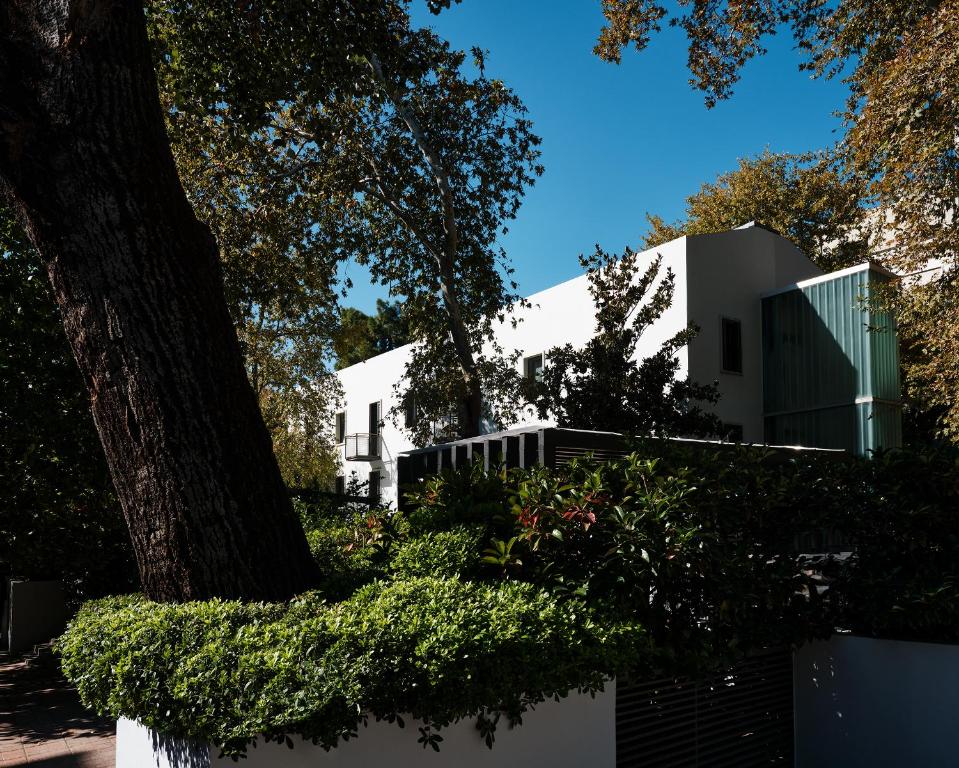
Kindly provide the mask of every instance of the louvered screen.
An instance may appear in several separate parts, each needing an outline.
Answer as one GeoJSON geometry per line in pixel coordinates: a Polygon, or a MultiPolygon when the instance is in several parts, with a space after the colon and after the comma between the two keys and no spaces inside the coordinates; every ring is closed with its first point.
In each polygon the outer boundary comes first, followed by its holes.
{"type": "Polygon", "coordinates": [[[663,680],[633,684],[617,684],[616,718],[617,768],[697,767],[793,765],[793,719],[792,656],[788,651],[776,650],[752,657],[723,675],[703,680],[663,680]]]}
{"type": "Polygon", "coordinates": [[[624,458],[626,452],[622,450],[606,450],[594,448],[586,448],[575,446],[565,446],[561,445],[555,447],[555,466],[559,467],[564,466],[574,459],[582,457],[589,454],[596,460],[601,462],[624,458]]]}

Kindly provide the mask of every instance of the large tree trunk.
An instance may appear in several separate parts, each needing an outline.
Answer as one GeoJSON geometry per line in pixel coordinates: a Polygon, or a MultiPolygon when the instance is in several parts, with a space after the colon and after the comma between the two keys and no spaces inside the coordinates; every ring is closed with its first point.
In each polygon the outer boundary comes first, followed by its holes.
{"type": "Polygon", "coordinates": [[[225,302],[216,245],[208,229],[197,220],[180,184],[163,124],[141,4],[136,0],[4,0],[0,5],[0,184],[46,263],[68,337],[90,393],[93,414],[129,528],[145,590],[155,600],[178,600],[211,598],[284,599],[310,586],[315,567],[273,456],[271,443],[243,367],[240,350],[225,302]]]}

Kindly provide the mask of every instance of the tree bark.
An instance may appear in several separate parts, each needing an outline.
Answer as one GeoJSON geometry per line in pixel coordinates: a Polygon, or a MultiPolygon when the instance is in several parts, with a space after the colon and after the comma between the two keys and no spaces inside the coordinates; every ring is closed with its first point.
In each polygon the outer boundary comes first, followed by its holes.
{"type": "Polygon", "coordinates": [[[5,0],[0,6],[0,184],[46,264],[71,347],[88,386],[94,418],[131,535],[145,592],[155,600],[183,600],[213,597],[282,600],[312,585],[315,567],[273,455],[270,439],[245,372],[238,341],[226,307],[216,244],[208,229],[197,220],[180,184],[164,128],[141,3],[136,0],[5,0]]]}

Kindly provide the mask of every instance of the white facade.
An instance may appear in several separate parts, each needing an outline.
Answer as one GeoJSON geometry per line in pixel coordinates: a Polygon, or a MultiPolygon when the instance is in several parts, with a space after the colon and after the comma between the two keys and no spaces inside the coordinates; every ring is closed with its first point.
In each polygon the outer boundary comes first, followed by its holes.
{"type": "MultiPolygon", "coordinates": [[[[679,238],[642,253],[640,263],[650,263],[658,253],[663,258],[662,275],[668,267],[675,274],[675,290],[672,304],[642,338],[637,358],[654,353],[665,341],[692,321],[700,328],[698,336],[679,354],[680,374],[703,384],[718,381],[721,397],[713,412],[726,424],[741,428],[745,442],[763,442],[762,400],[763,396],[761,294],[823,274],[797,247],[780,235],[752,224],[728,232],[679,238]],[[722,371],[721,331],[724,318],[740,323],[742,344],[742,373],[722,371]]],[[[396,501],[397,456],[413,447],[401,426],[394,425],[388,415],[397,401],[394,385],[402,379],[410,349],[407,345],[337,372],[344,393],[345,435],[370,432],[370,403],[381,403],[381,457],[374,461],[346,461],[341,444],[342,475],[349,477],[354,471],[364,482],[372,471],[379,472],[383,503],[396,501]]],[[[595,331],[595,312],[585,274],[528,297],[532,307],[515,312],[521,322],[514,328],[508,321],[497,329],[497,339],[506,351],[520,350],[521,360],[567,343],[582,347],[595,331]]],[[[527,414],[516,425],[540,421],[527,414]]]]}

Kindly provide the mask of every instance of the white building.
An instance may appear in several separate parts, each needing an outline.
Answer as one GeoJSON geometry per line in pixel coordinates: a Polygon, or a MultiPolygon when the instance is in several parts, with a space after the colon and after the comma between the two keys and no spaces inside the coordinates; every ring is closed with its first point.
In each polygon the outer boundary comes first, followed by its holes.
{"type": "MultiPolygon", "coordinates": [[[[713,410],[729,429],[747,442],[764,442],[763,383],[763,329],[761,297],[823,274],[795,245],[776,233],[752,223],[728,232],[679,238],[641,254],[648,264],[658,253],[664,258],[661,274],[671,267],[676,279],[672,305],[643,337],[640,355],[656,352],[662,342],[692,322],[701,328],[697,337],[679,354],[680,374],[701,383],[718,382],[721,398],[713,410]]],[[[397,456],[413,447],[401,427],[394,425],[387,415],[396,403],[394,385],[402,378],[411,347],[404,346],[337,372],[344,392],[343,410],[336,415],[335,429],[345,478],[354,473],[380,491],[384,502],[396,501],[397,456]],[[366,444],[378,445],[378,450],[365,449],[366,444]]],[[[541,362],[545,351],[565,343],[582,346],[594,332],[595,314],[586,274],[530,296],[531,308],[516,311],[521,321],[515,328],[508,322],[498,329],[497,338],[505,350],[521,350],[522,371],[541,362]]]]}

